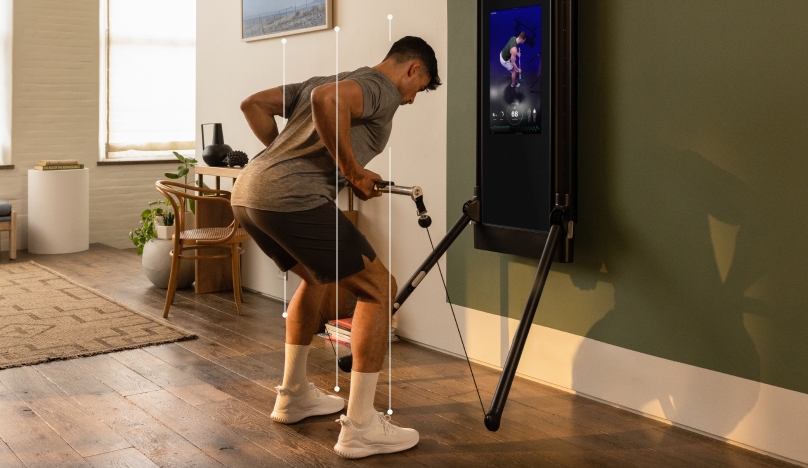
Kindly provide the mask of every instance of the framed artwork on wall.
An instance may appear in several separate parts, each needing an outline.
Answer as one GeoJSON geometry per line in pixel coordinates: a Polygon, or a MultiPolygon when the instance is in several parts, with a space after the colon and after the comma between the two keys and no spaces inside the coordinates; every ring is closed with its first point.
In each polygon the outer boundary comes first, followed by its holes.
{"type": "Polygon", "coordinates": [[[252,41],[333,28],[333,0],[241,0],[242,10],[242,41],[252,41]]]}

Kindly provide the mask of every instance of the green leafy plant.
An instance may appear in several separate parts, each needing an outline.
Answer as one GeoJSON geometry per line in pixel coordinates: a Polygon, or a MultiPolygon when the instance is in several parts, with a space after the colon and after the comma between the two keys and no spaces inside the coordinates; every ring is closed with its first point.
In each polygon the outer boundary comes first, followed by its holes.
{"type": "Polygon", "coordinates": [[[176,172],[168,172],[164,174],[167,178],[172,179],[178,179],[183,178],[186,185],[187,185],[187,177],[191,169],[196,166],[198,162],[195,158],[189,157],[185,157],[178,153],[179,152],[174,151],[173,153],[178,160],[183,164],[177,168],[176,172]]]}
{"type": "MultiPolygon", "coordinates": [[[[193,157],[185,157],[175,151],[173,153],[178,160],[182,163],[175,172],[167,172],[164,174],[167,178],[176,180],[177,179],[183,178],[183,182],[186,186],[188,183],[187,177],[191,169],[195,167],[199,162],[193,157]]],[[[190,200],[189,207],[191,212],[195,214],[195,205],[194,200],[190,200]]]]}
{"type": "Polygon", "coordinates": [[[142,212],[140,218],[140,227],[132,229],[129,234],[129,238],[137,248],[138,255],[142,255],[144,246],[152,239],[156,237],[155,223],[156,217],[163,217],[165,225],[173,225],[174,217],[174,213],[168,208],[164,210],[162,206],[169,207],[169,202],[165,200],[161,200],[148,203],[150,207],[142,212]],[[167,217],[171,218],[171,224],[167,224],[167,217]]]}
{"type": "Polygon", "coordinates": [[[165,211],[164,215],[163,213],[163,218],[164,226],[173,226],[174,224],[174,215],[173,211],[165,211]]]}

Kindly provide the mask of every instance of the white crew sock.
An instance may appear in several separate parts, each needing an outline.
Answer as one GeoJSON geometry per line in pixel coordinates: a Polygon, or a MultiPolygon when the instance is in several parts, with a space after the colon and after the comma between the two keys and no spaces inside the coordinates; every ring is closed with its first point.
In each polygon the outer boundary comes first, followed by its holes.
{"type": "Polygon", "coordinates": [[[285,361],[282,388],[294,394],[299,393],[306,388],[308,383],[306,370],[307,364],[307,359],[310,347],[309,345],[295,345],[286,343],[285,346],[285,361]]]}
{"type": "Polygon", "coordinates": [[[375,392],[379,375],[379,372],[373,373],[362,373],[351,370],[351,376],[350,391],[348,403],[347,417],[359,428],[369,425],[376,412],[374,405],[375,392]]]}

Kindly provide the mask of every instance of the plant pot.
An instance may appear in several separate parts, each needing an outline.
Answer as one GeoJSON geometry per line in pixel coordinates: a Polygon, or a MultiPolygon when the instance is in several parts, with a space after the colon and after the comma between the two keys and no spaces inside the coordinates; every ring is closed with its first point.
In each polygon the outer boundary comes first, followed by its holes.
{"type": "Polygon", "coordinates": [[[158,225],[157,224],[156,229],[157,239],[171,240],[173,235],[175,232],[175,225],[170,226],[158,225]]]}
{"type": "MultiPolygon", "coordinates": [[[[170,275],[171,263],[171,258],[170,253],[173,248],[173,242],[169,240],[157,239],[152,239],[144,246],[142,258],[142,262],[146,276],[156,287],[163,289],[167,289],[170,275]]],[[[185,288],[193,284],[195,271],[193,260],[181,260],[177,284],[178,289],[185,288]]]]}

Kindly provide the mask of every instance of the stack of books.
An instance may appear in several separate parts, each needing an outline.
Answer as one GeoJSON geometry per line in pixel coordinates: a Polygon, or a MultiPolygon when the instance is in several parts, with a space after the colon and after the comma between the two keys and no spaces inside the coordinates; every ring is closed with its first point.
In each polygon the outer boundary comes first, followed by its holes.
{"type": "Polygon", "coordinates": [[[40,160],[37,165],[33,166],[35,170],[49,171],[54,170],[62,170],[83,169],[84,165],[79,163],[76,159],[66,159],[64,160],[40,160]]]}
{"type": "MultiPolygon", "coordinates": [[[[325,333],[320,333],[319,336],[343,344],[350,344],[351,331],[352,327],[352,318],[345,318],[347,319],[331,320],[325,325],[325,333]]],[[[396,330],[395,328],[390,328],[390,341],[396,341],[399,339],[395,334],[396,330]]]]}

